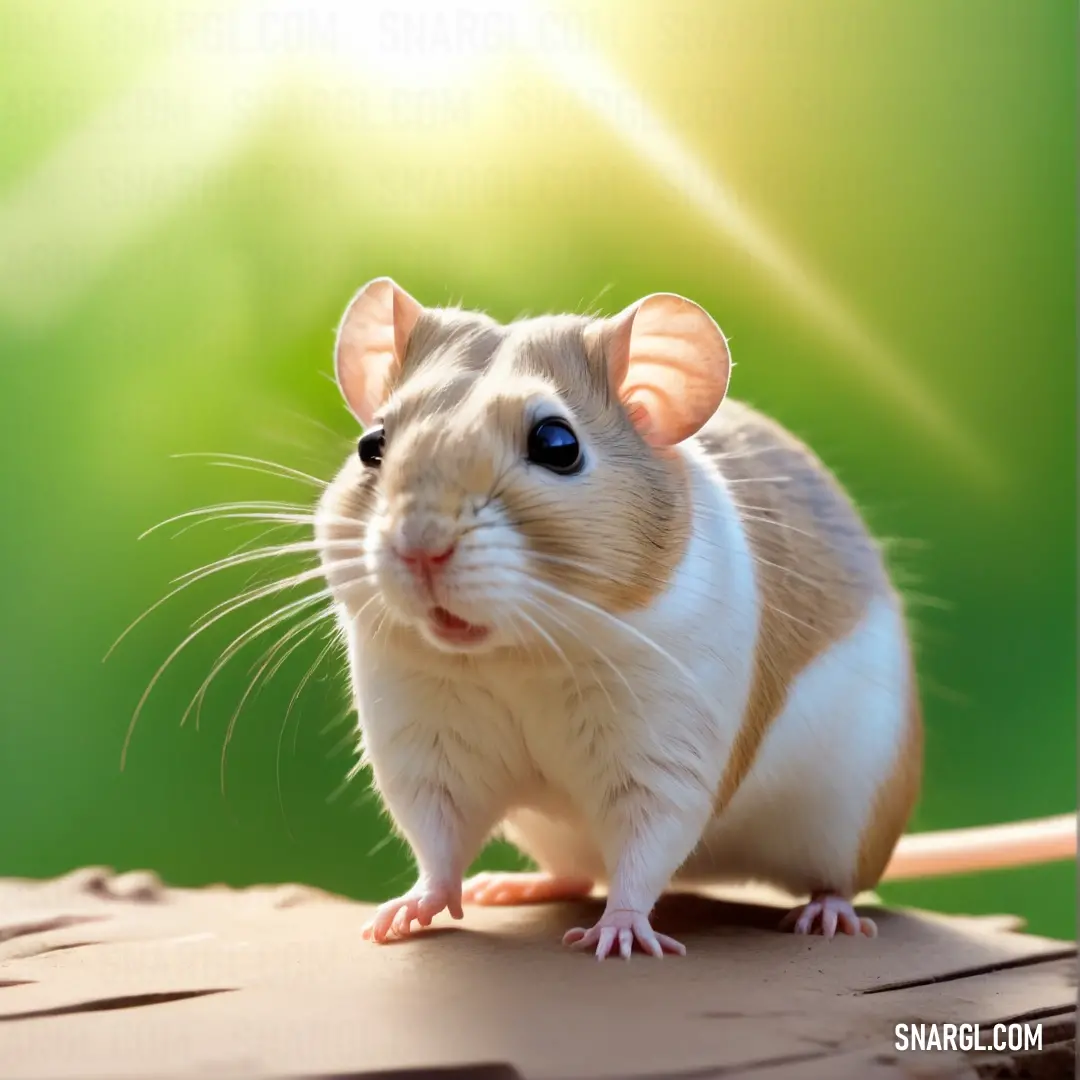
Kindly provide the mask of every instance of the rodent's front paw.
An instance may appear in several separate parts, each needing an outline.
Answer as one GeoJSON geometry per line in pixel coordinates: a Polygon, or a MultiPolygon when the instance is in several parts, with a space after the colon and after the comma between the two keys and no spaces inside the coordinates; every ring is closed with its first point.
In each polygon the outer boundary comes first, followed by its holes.
{"type": "Polygon", "coordinates": [[[460,882],[455,885],[418,883],[412,890],[400,897],[382,904],[377,910],[374,917],[363,927],[362,938],[383,944],[389,936],[405,937],[411,934],[413,921],[418,922],[421,927],[427,927],[436,915],[446,909],[454,919],[461,919],[463,915],[461,904],[461,887],[460,882]]]}
{"type": "Polygon", "coordinates": [[[604,913],[596,925],[590,929],[576,928],[570,930],[564,935],[563,944],[581,950],[596,946],[595,954],[598,960],[604,960],[618,944],[619,955],[629,961],[635,942],[647,953],[660,959],[665,953],[685,955],[685,947],[673,938],[654,932],[646,913],[624,909],[615,909],[604,913]]]}

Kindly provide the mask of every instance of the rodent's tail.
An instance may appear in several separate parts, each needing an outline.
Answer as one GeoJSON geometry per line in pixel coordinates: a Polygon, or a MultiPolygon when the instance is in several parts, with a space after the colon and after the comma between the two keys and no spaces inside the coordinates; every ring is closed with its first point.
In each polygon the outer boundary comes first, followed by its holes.
{"type": "Polygon", "coordinates": [[[898,843],[883,876],[884,881],[934,877],[1043,863],[1077,857],[1077,817],[1075,813],[1039,819],[992,826],[904,835],[898,843]]]}

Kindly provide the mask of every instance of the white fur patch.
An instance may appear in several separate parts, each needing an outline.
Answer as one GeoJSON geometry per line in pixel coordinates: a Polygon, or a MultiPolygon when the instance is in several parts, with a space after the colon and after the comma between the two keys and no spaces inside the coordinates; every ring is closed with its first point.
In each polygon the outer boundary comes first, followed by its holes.
{"type": "Polygon", "coordinates": [[[799,894],[816,887],[847,891],[855,873],[860,839],[878,789],[891,771],[903,737],[909,687],[902,614],[894,600],[884,597],[874,600],[854,631],[812,662],[793,682],[787,704],[769,729],[753,767],[725,812],[711,823],[698,850],[679,876],[684,880],[760,879],[799,894]]]}

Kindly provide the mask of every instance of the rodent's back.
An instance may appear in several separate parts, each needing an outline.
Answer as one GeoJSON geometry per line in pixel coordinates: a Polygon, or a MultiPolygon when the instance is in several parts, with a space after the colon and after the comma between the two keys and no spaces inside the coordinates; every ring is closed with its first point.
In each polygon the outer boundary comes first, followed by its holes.
{"type": "Polygon", "coordinates": [[[694,439],[721,473],[750,545],[761,612],[755,651],[755,672],[746,712],[717,799],[717,809],[726,806],[749,770],[768,727],[782,709],[793,681],[804,668],[854,629],[874,598],[893,595],[881,553],[853,504],[831,473],[802,442],[775,422],[744,403],[727,399],[694,439]]]}
{"type": "MultiPolygon", "coordinates": [[[[728,398],[695,437],[732,488],[731,493],[756,555],[776,561],[810,579],[809,589],[839,584],[858,594],[871,594],[890,588],[881,553],[850,498],[820,459],[801,441],[775,421],[750,406],[728,398]]],[[[781,576],[775,568],[766,578],[781,576]]]]}

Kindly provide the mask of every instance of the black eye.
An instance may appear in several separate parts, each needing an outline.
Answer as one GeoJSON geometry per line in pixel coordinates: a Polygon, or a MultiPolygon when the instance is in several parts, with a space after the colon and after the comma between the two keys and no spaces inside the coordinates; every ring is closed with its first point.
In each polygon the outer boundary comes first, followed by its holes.
{"type": "Polygon", "coordinates": [[[527,455],[529,461],[561,475],[569,475],[580,471],[583,464],[580,445],[576,436],[568,424],[560,419],[547,419],[539,422],[533,427],[528,436],[527,455]]]}
{"type": "Polygon", "coordinates": [[[372,468],[377,468],[381,465],[385,442],[384,432],[382,428],[374,428],[364,433],[359,442],[359,456],[362,463],[366,466],[372,468]]]}

